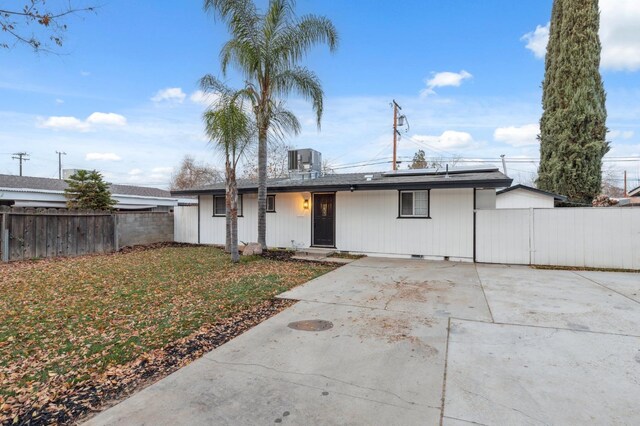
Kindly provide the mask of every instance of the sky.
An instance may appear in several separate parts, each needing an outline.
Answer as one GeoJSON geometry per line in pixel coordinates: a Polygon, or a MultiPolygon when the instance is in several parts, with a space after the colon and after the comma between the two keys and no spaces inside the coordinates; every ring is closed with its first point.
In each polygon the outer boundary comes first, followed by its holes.
{"type": "MultiPolygon", "coordinates": [[[[532,183],[540,150],[536,138],[540,116],[545,50],[552,0],[405,0],[401,2],[362,0],[298,0],[296,10],[299,15],[310,13],[327,16],[336,25],[340,39],[338,50],[332,55],[324,45],[311,50],[303,64],[317,73],[325,91],[325,110],[319,131],[309,104],[295,96],[287,99],[289,108],[297,114],[303,126],[301,134],[285,141],[296,148],[316,148],[337,172],[359,172],[391,169],[393,99],[401,105],[410,125],[403,128],[398,150],[403,169],[419,148],[431,159],[461,158],[466,166],[477,160],[500,165],[500,155],[505,155],[508,174],[517,182],[532,183]]],[[[201,117],[206,106],[197,81],[208,72],[239,88],[243,81],[233,72],[223,76],[219,64],[219,48],[229,37],[224,24],[202,11],[202,1],[162,0],[148,1],[100,0],[98,11],[69,18],[64,45],[56,54],[36,53],[22,45],[0,50],[0,173],[18,174],[18,163],[10,154],[22,151],[30,154],[24,166],[25,176],[58,177],[58,151],[67,153],[62,158],[64,168],[98,169],[111,183],[167,187],[171,174],[187,154],[221,169],[222,161],[205,138],[201,117]]],[[[609,139],[612,147],[605,160],[605,173],[621,186],[623,170],[627,170],[631,187],[640,185],[640,3],[636,0],[600,0],[602,53],[601,71],[607,95],[609,139]]],[[[72,5],[96,4],[88,0],[72,0],[72,5]]],[[[256,0],[262,8],[267,0],[256,0]]]]}

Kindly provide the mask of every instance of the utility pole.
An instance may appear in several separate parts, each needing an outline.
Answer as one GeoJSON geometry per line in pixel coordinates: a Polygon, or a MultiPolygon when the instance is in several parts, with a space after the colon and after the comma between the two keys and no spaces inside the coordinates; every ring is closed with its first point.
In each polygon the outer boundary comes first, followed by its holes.
{"type": "Polygon", "coordinates": [[[22,164],[23,166],[23,161],[27,161],[30,159],[26,158],[30,155],[25,152],[20,152],[18,153],[14,153],[12,159],[15,159],[19,160],[19,175],[21,176],[23,175],[23,171],[22,164]]]}
{"type": "Polygon", "coordinates": [[[501,154],[503,155],[500,155],[502,162],[503,170],[503,174],[506,176],[508,176],[507,171],[505,156],[505,154],[501,154]]]}
{"type": "Polygon", "coordinates": [[[402,109],[394,99],[392,104],[394,110],[393,121],[393,171],[397,170],[397,138],[399,134],[397,129],[398,123],[398,111],[402,109]]]}
{"type": "Polygon", "coordinates": [[[628,197],[627,186],[627,172],[628,171],[624,170],[624,197],[628,197]]]}
{"type": "Polygon", "coordinates": [[[62,164],[61,157],[62,155],[66,155],[66,152],[64,152],[56,151],[56,154],[58,154],[58,162],[59,180],[62,180],[62,164]]]}

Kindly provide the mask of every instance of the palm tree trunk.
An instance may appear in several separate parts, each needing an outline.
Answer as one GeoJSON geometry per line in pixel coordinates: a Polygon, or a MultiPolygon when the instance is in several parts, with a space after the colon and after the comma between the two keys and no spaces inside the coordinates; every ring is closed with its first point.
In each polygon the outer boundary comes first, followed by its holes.
{"type": "Polygon", "coordinates": [[[231,259],[233,263],[238,263],[240,259],[239,257],[238,240],[238,192],[235,171],[231,166],[226,173],[230,176],[229,193],[231,202],[230,217],[231,226],[230,239],[231,259]]]}
{"type": "Polygon", "coordinates": [[[225,167],[227,171],[225,179],[225,218],[226,222],[225,249],[226,254],[231,252],[231,209],[230,178],[229,172],[230,166],[229,159],[227,158],[225,167]]]}
{"type": "Polygon", "coordinates": [[[264,251],[267,247],[266,242],[266,217],[267,179],[267,137],[268,131],[266,122],[261,120],[258,138],[258,242],[262,247],[264,251]]]}

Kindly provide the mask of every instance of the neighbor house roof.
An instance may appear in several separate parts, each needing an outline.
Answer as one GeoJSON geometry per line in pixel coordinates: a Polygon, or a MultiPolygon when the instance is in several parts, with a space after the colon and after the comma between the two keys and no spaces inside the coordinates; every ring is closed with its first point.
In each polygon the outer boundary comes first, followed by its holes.
{"type": "MultiPolygon", "coordinates": [[[[6,175],[0,174],[0,188],[5,189],[22,190],[31,192],[36,191],[64,191],[68,185],[64,180],[47,178],[24,176],[6,175]]],[[[170,192],[162,189],[146,187],[125,185],[118,185],[112,184],[109,189],[113,195],[124,195],[142,197],[171,198],[172,196],[170,192]]]]}
{"type": "Polygon", "coordinates": [[[631,197],[640,196],[640,186],[639,186],[635,188],[630,190],[628,193],[629,196],[631,197]]]}
{"type": "Polygon", "coordinates": [[[520,184],[516,184],[518,185],[511,186],[503,189],[496,192],[497,195],[503,194],[511,191],[519,189],[546,196],[552,197],[556,200],[561,201],[567,201],[567,197],[562,195],[557,194],[535,188],[520,184]]]}
{"type": "MultiPolygon", "coordinates": [[[[481,169],[437,170],[415,170],[411,171],[338,174],[330,174],[312,179],[269,179],[267,185],[269,192],[302,192],[366,190],[405,189],[454,188],[497,188],[511,185],[512,179],[501,173],[497,168],[486,167],[481,169]]],[[[187,190],[172,191],[172,195],[222,194],[225,192],[225,184],[221,183],[187,190]]],[[[257,192],[257,181],[241,180],[237,182],[239,193],[246,193],[257,192]]]]}

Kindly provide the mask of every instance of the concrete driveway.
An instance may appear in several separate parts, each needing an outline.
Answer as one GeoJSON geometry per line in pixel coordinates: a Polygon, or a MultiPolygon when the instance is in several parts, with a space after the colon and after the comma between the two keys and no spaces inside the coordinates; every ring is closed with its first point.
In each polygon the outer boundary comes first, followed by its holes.
{"type": "Polygon", "coordinates": [[[281,295],[301,302],[89,421],[89,425],[122,424],[334,424],[401,425],[640,424],[640,274],[536,270],[525,267],[364,258],[281,295]],[[290,323],[303,320],[329,320],[334,326],[326,331],[305,331],[289,328],[290,323]]]}

